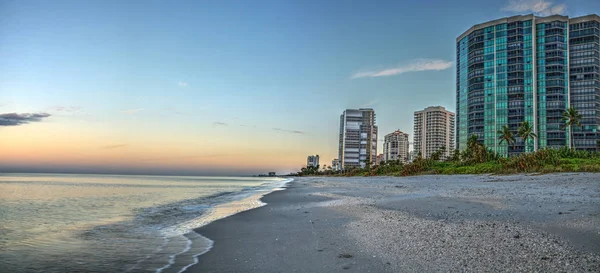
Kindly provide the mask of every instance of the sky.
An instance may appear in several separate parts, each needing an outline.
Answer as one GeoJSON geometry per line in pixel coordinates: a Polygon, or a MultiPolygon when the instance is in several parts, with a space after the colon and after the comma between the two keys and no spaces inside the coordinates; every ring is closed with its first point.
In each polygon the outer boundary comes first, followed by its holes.
{"type": "Polygon", "coordinates": [[[455,111],[455,38],[475,24],[517,14],[558,14],[577,16],[600,12],[600,0],[558,1],[543,0],[387,1],[301,0],[295,1],[54,1],[0,0],[0,172],[71,172],[194,175],[246,175],[275,171],[282,174],[297,171],[305,164],[307,155],[320,154],[321,164],[328,164],[337,157],[339,116],[347,108],[369,107],[375,109],[380,138],[397,129],[409,133],[412,140],[413,112],[429,106],[440,105],[455,111]]]}

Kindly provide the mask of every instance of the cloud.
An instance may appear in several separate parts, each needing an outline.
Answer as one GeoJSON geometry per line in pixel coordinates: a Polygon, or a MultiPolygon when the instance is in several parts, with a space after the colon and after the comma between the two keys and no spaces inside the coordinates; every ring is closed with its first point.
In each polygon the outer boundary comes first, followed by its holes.
{"type": "Polygon", "coordinates": [[[179,81],[178,84],[179,87],[188,87],[189,85],[187,82],[179,81]]]}
{"type": "Polygon", "coordinates": [[[179,109],[175,107],[168,107],[163,109],[166,112],[164,113],[168,113],[180,115],[187,115],[188,113],[179,109]]]}
{"type": "Polygon", "coordinates": [[[14,113],[7,113],[5,114],[0,114],[0,126],[17,126],[30,123],[31,122],[38,122],[45,118],[52,116],[47,113],[24,113],[20,114],[14,113]]]}
{"type": "Polygon", "coordinates": [[[378,103],[380,101],[377,99],[373,99],[375,100],[372,100],[360,106],[361,107],[367,107],[372,106],[378,103]]]}
{"type": "Polygon", "coordinates": [[[82,107],[74,106],[57,106],[55,107],[51,107],[50,110],[62,112],[75,112],[80,110],[81,108],[82,107]]]}
{"type": "Polygon", "coordinates": [[[121,113],[128,114],[134,114],[143,110],[145,109],[139,108],[135,109],[130,109],[121,111],[121,113]]]}
{"type": "Polygon", "coordinates": [[[545,16],[557,14],[564,14],[566,11],[566,4],[560,4],[554,5],[554,3],[550,1],[540,0],[509,0],[507,5],[500,10],[504,11],[521,13],[525,12],[529,12],[534,13],[538,15],[545,16]]]}
{"type": "Polygon", "coordinates": [[[213,122],[213,126],[227,126],[228,124],[224,122],[213,122]]]}
{"type": "Polygon", "coordinates": [[[417,59],[413,60],[406,64],[391,68],[370,71],[362,72],[358,72],[351,76],[352,79],[371,77],[369,78],[375,77],[392,76],[401,74],[409,72],[413,72],[435,70],[444,70],[452,67],[453,61],[448,61],[436,59],[417,59]]]}
{"type": "Polygon", "coordinates": [[[112,145],[102,146],[101,149],[113,149],[122,148],[128,146],[128,144],[116,144],[112,145]]]}
{"type": "Polygon", "coordinates": [[[273,130],[278,131],[286,132],[290,133],[299,134],[303,134],[306,132],[295,130],[290,130],[279,128],[272,128],[273,130]]]}

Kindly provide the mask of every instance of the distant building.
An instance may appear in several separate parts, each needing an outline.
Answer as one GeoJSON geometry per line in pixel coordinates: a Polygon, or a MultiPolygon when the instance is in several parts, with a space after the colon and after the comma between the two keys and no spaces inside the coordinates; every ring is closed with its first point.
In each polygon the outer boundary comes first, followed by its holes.
{"type": "Polygon", "coordinates": [[[413,162],[418,156],[418,153],[417,155],[416,151],[413,150],[409,152],[409,162],[413,162]]]}
{"type": "Polygon", "coordinates": [[[376,161],[376,165],[379,165],[384,162],[384,154],[379,154],[378,156],[377,154],[376,161]]]}
{"type": "Polygon", "coordinates": [[[275,177],[276,176],[276,172],[269,172],[268,175],[270,177],[275,177]]]}
{"type": "Polygon", "coordinates": [[[440,158],[443,159],[450,157],[455,148],[454,136],[455,114],[440,106],[436,106],[434,107],[428,107],[423,110],[414,112],[414,150],[416,154],[421,153],[423,158],[429,158],[431,154],[445,147],[445,151],[440,158]]]}
{"type": "Polygon", "coordinates": [[[398,130],[388,134],[384,138],[384,142],[383,149],[384,161],[391,161],[398,160],[404,164],[408,162],[409,158],[409,135],[398,130]]]}
{"type": "Polygon", "coordinates": [[[332,160],[332,164],[331,166],[333,171],[339,171],[340,169],[339,161],[338,159],[334,159],[332,160]]]}
{"type": "Polygon", "coordinates": [[[307,161],[307,167],[315,166],[317,167],[321,166],[319,164],[319,155],[310,155],[312,156],[308,156],[307,161]]]}
{"type": "Polygon", "coordinates": [[[375,123],[375,113],[373,109],[369,108],[363,108],[359,109],[346,109],[340,117],[339,140],[339,159],[341,169],[363,167],[375,164],[377,153],[377,139],[378,129],[375,123]]]}

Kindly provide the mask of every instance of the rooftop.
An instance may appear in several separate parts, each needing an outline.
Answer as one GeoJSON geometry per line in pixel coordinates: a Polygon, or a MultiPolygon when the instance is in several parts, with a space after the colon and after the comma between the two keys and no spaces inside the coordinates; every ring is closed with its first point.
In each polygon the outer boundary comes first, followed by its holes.
{"type": "Polygon", "coordinates": [[[526,15],[519,15],[497,19],[482,23],[474,25],[462,34],[456,38],[456,42],[458,42],[472,32],[479,29],[499,24],[506,23],[536,19],[536,23],[541,23],[555,21],[567,21],[571,23],[577,23],[586,21],[591,20],[596,20],[600,21],[600,17],[596,14],[592,14],[578,17],[570,18],[570,20],[568,16],[556,15],[552,15],[544,17],[540,16],[536,16],[532,14],[526,15]]]}

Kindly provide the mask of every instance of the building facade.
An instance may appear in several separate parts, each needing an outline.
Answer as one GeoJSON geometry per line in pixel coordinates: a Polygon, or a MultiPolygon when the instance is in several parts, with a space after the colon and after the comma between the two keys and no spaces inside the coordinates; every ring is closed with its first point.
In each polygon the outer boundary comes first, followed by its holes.
{"type": "Polygon", "coordinates": [[[545,17],[526,15],[504,18],[476,25],[458,37],[456,41],[457,67],[456,83],[457,113],[457,129],[456,133],[457,149],[465,149],[469,136],[476,135],[480,143],[502,155],[512,155],[545,147],[556,148],[568,145],[570,137],[563,125],[562,114],[571,104],[584,116],[584,128],[574,130],[576,147],[588,149],[592,147],[592,140],[598,138],[597,131],[600,119],[598,115],[598,85],[598,51],[598,15],[593,15],[569,19],[565,16],[556,15],[545,17]],[[499,144],[497,131],[506,125],[516,136],[519,126],[525,121],[532,125],[537,137],[525,143],[517,137],[515,145],[499,144]]]}
{"type": "Polygon", "coordinates": [[[339,171],[340,169],[339,160],[337,159],[333,159],[331,165],[333,171],[339,171]]]}
{"type": "Polygon", "coordinates": [[[369,108],[363,108],[359,109],[346,109],[340,117],[339,140],[339,163],[341,169],[357,168],[375,164],[377,153],[377,139],[378,129],[376,125],[375,113],[373,109],[369,108]]]}
{"type": "Polygon", "coordinates": [[[384,161],[389,161],[398,160],[402,163],[405,164],[409,162],[409,135],[399,130],[398,130],[386,135],[384,139],[383,149],[384,161]]]}
{"type": "Polygon", "coordinates": [[[582,127],[573,127],[573,145],[578,149],[592,151],[600,151],[600,18],[597,14],[587,16],[579,17],[569,19],[569,67],[570,105],[576,109],[584,117],[581,121],[582,127]]]}
{"type": "Polygon", "coordinates": [[[413,162],[416,158],[417,160],[418,154],[415,150],[411,150],[409,154],[409,162],[413,162]]]}
{"type": "Polygon", "coordinates": [[[317,167],[321,166],[319,164],[319,155],[311,155],[307,157],[307,167],[315,166],[317,167]]]}
{"type": "Polygon", "coordinates": [[[455,122],[455,114],[440,106],[436,106],[432,107],[428,107],[423,110],[414,112],[414,151],[416,155],[420,153],[423,158],[429,158],[431,154],[439,150],[444,150],[441,157],[443,159],[447,158],[451,156],[455,146],[454,134],[455,122]]]}

